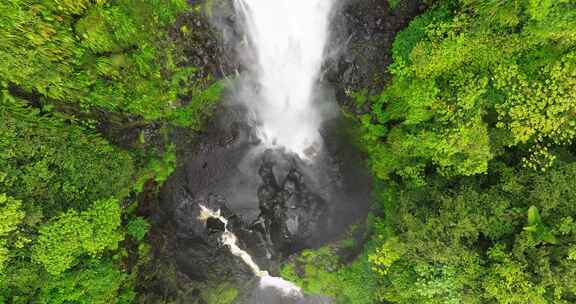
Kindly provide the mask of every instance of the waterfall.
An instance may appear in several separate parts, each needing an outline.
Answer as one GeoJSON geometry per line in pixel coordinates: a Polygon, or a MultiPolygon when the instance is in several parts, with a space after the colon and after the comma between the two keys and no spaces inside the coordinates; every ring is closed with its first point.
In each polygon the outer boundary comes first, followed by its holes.
{"type": "Polygon", "coordinates": [[[236,10],[242,15],[248,44],[247,49],[243,51],[252,59],[244,64],[250,73],[251,81],[253,85],[244,89],[253,90],[245,102],[254,114],[258,124],[257,131],[265,146],[283,148],[290,152],[298,154],[302,159],[310,159],[318,152],[322,145],[319,129],[321,122],[321,116],[314,102],[314,93],[324,57],[324,53],[329,31],[329,21],[333,0],[235,0],[236,10]]]}
{"type": "MultiPolygon", "coordinates": [[[[323,148],[319,129],[322,122],[322,116],[315,101],[318,82],[329,34],[329,20],[334,0],[234,0],[234,6],[239,15],[246,35],[241,53],[247,72],[238,98],[245,103],[252,116],[255,130],[265,148],[279,148],[298,155],[301,159],[310,160],[323,148]]],[[[220,241],[229,248],[232,254],[243,260],[260,280],[261,299],[256,302],[269,304],[274,303],[272,299],[291,299],[301,304],[305,297],[298,286],[281,278],[270,276],[267,271],[261,270],[250,255],[239,247],[237,238],[228,228],[228,221],[218,212],[201,206],[200,218],[206,220],[212,217],[221,221],[225,227],[220,241]]]]}

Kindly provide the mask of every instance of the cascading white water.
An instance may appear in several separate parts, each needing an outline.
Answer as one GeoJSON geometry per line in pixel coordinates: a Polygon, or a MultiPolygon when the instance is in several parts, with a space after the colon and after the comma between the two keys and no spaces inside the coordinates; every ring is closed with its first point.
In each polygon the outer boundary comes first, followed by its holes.
{"type": "Polygon", "coordinates": [[[283,279],[282,278],[270,276],[268,272],[260,269],[248,252],[241,249],[238,245],[238,239],[232,232],[228,230],[228,220],[223,216],[221,214],[220,210],[214,211],[200,204],[200,211],[199,220],[206,221],[210,218],[216,218],[224,224],[224,231],[221,237],[221,241],[224,245],[228,246],[232,254],[242,259],[250,268],[254,274],[260,278],[260,287],[264,289],[267,288],[274,288],[280,290],[283,294],[283,296],[294,298],[299,298],[303,296],[301,289],[294,284],[283,279]]]}
{"type": "Polygon", "coordinates": [[[251,269],[255,275],[261,277],[269,275],[266,271],[262,271],[259,267],[253,260],[251,256],[245,251],[240,248],[237,243],[237,237],[233,233],[228,230],[228,220],[222,216],[220,210],[214,211],[200,204],[201,209],[199,219],[205,221],[210,218],[214,218],[220,220],[224,225],[224,231],[222,235],[221,240],[223,244],[228,246],[232,254],[241,258],[251,269]]]}
{"type": "Polygon", "coordinates": [[[253,62],[248,62],[247,67],[251,72],[253,82],[257,84],[256,92],[251,95],[255,100],[246,101],[259,123],[258,132],[265,145],[272,147],[282,147],[308,160],[322,146],[319,131],[321,120],[320,114],[314,104],[314,92],[323,61],[325,48],[329,34],[329,19],[334,0],[235,0],[236,9],[243,15],[249,46],[248,50],[253,56],[253,62]]]}

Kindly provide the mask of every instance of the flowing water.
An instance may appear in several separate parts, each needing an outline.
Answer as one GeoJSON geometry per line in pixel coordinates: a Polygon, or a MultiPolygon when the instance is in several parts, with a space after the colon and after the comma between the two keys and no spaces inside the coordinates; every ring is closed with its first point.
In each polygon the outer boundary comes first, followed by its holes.
{"type": "Polygon", "coordinates": [[[250,254],[238,246],[238,239],[232,232],[228,230],[228,220],[223,216],[221,214],[220,210],[214,211],[200,204],[201,209],[199,219],[205,221],[211,218],[219,219],[224,225],[224,231],[221,237],[221,242],[229,248],[232,254],[243,260],[250,268],[254,274],[260,278],[260,288],[264,290],[272,288],[281,292],[281,297],[290,298],[295,300],[302,299],[303,295],[301,289],[294,284],[283,279],[282,278],[270,276],[268,272],[261,270],[259,266],[254,261],[250,254]]]}
{"type": "Polygon", "coordinates": [[[235,8],[243,17],[248,46],[244,51],[246,57],[251,58],[245,65],[250,72],[252,85],[246,89],[254,91],[244,100],[254,114],[258,125],[257,130],[265,146],[282,148],[297,154],[304,159],[309,159],[316,154],[323,144],[318,130],[323,119],[315,103],[318,77],[323,63],[325,48],[328,40],[330,16],[334,0],[235,0],[235,8]]]}
{"type": "Polygon", "coordinates": [[[240,258],[250,267],[252,271],[256,276],[263,277],[268,276],[268,273],[266,271],[262,271],[249,254],[238,246],[238,242],[237,238],[233,233],[228,230],[228,220],[222,216],[220,210],[215,211],[208,208],[200,204],[201,209],[199,219],[205,221],[210,218],[214,218],[220,220],[224,225],[224,231],[221,237],[221,241],[223,244],[228,246],[232,254],[240,258]]]}

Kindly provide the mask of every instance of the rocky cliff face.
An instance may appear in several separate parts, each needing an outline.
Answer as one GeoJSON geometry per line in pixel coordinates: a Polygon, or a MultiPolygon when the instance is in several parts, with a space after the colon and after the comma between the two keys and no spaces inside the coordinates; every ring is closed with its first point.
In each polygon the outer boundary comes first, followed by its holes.
{"type": "MultiPolygon", "coordinates": [[[[336,88],[336,94],[338,102],[349,109],[354,108],[351,93],[363,90],[369,95],[378,94],[382,89],[389,76],[386,68],[392,63],[391,50],[396,34],[405,27],[417,15],[424,11],[426,7],[421,0],[401,0],[395,8],[391,8],[388,0],[349,0],[344,2],[334,18],[333,30],[334,36],[332,49],[338,51],[327,64],[326,80],[336,88]]],[[[362,112],[364,109],[354,109],[362,112]]]]}

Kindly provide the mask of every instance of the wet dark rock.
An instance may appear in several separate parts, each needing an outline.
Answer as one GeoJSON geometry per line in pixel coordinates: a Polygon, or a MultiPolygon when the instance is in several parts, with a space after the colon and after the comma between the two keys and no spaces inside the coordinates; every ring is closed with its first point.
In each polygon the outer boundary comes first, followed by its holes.
{"type": "MultiPolygon", "coordinates": [[[[198,68],[196,75],[197,79],[202,79],[210,75],[220,78],[230,74],[237,66],[233,57],[233,52],[225,45],[221,43],[222,39],[222,32],[214,28],[209,19],[203,14],[195,10],[179,15],[170,33],[171,39],[182,49],[184,62],[183,65],[198,68]]],[[[199,3],[195,3],[191,5],[203,5],[199,3]]],[[[202,1],[192,1],[194,2],[204,2],[202,1]]]]}
{"type": "Polygon", "coordinates": [[[331,58],[327,63],[326,80],[336,88],[337,99],[343,106],[360,113],[370,110],[354,108],[351,92],[357,92],[364,89],[370,95],[378,94],[383,88],[385,83],[389,78],[387,68],[392,62],[391,48],[396,34],[408,25],[411,20],[426,9],[423,0],[401,0],[395,9],[390,9],[388,0],[350,0],[345,2],[335,17],[332,30],[334,37],[330,48],[338,50],[337,55],[331,58]]]}
{"type": "Polygon", "coordinates": [[[225,223],[220,220],[221,219],[212,218],[208,218],[206,222],[206,228],[208,231],[208,233],[220,233],[224,232],[226,227],[225,223]]]}
{"type": "Polygon", "coordinates": [[[325,235],[323,228],[328,225],[323,221],[328,212],[327,203],[319,196],[309,191],[302,173],[295,167],[290,168],[284,179],[279,184],[274,170],[275,164],[273,160],[264,160],[260,167],[259,174],[262,180],[262,184],[258,190],[258,196],[261,213],[258,223],[262,223],[273,246],[286,256],[301,248],[313,246],[316,240],[316,236],[325,235]]]}
{"type": "MultiPolygon", "coordinates": [[[[153,225],[152,238],[158,238],[156,246],[156,258],[172,265],[177,277],[186,279],[187,284],[177,288],[199,288],[209,281],[232,282],[247,292],[252,290],[255,279],[249,268],[238,258],[232,255],[227,247],[220,240],[225,225],[217,219],[202,220],[200,204],[212,210],[219,210],[228,221],[228,229],[238,236],[240,247],[250,253],[261,268],[277,274],[278,264],[289,255],[304,248],[315,248],[341,234],[349,224],[365,216],[368,210],[370,190],[370,177],[366,175],[360,178],[367,187],[358,190],[361,194],[346,188],[351,181],[360,179],[356,176],[349,176],[338,157],[350,155],[336,151],[350,146],[338,146],[337,141],[327,146],[313,163],[306,163],[296,156],[277,150],[263,151],[254,138],[253,132],[246,124],[241,122],[241,109],[228,108],[217,113],[217,119],[208,126],[199,145],[195,146],[193,156],[184,161],[162,187],[158,201],[150,212],[153,225]]],[[[332,135],[325,133],[327,140],[332,135]]],[[[193,292],[189,290],[185,294],[189,295],[193,292]]]]}

